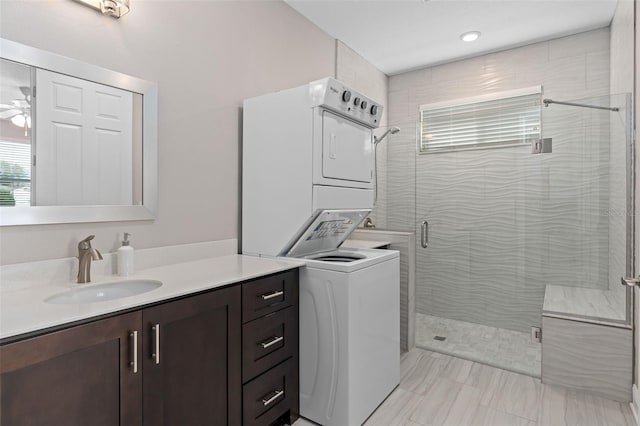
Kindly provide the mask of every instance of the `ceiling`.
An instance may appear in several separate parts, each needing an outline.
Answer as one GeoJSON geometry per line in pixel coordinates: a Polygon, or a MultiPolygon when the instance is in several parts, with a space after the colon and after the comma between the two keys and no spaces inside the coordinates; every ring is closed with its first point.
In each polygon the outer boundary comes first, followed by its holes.
{"type": "Polygon", "coordinates": [[[285,0],[289,5],[329,34],[343,42],[385,73],[391,75],[415,69],[500,50],[609,26],[618,0],[376,0],[285,0]],[[460,40],[460,34],[470,31],[479,31],[483,34],[477,41],[469,43],[460,40]]]}

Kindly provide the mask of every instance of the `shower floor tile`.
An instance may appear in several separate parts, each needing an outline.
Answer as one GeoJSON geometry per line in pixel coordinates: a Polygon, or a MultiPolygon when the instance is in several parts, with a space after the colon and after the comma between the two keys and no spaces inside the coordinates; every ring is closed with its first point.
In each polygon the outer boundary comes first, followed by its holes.
{"type": "Polygon", "coordinates": [[[541,344],[532,342],[529,333],[524,333],[477,324],[437,317],[416,313],[415,334],[416,346],[433,351],[446,354],[534,377],[541,378],[541,344]]]}

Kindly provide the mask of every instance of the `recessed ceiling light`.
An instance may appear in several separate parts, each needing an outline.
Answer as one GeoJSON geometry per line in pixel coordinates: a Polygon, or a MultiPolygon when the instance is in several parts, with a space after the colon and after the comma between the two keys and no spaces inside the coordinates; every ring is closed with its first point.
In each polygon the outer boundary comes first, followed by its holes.
{"type": "Polygon", "coordinates": [[[460,39],[466,42],[471,42],[476,40],[480,37],[481,33],[478,31],[472,31],[464,33],[460,36],[460,39]]]}

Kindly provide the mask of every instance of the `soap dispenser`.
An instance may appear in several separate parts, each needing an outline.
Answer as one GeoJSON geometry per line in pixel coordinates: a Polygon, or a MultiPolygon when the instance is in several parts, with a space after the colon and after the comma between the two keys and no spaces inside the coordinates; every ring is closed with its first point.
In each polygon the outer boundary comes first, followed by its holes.
{"type": "Polygon", "coordinates": [[[123,276],[128,276],[134,273],[134,250],[130,243],[128,239],[130,235],[129,233],[125,232],[121,247],[117,251],[117,267],[118,275],[123,276]]]}

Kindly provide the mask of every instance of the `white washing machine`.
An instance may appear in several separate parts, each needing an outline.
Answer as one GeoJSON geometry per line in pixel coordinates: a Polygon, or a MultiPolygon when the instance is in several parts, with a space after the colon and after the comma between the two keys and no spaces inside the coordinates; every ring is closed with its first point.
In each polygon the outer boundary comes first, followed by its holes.
{"type": "Polygon", "coordinates": [[[362,211],[323,211],[298,238],[286,255],[305,261],[306,266],[300,270],[300,415],[324,426],[356,426],[362,424],[400,382],[399,287],[399,255],[397,251],[365,249],[336,249],[359,222],[362,211]]]}
{"type": "Polygon", "coordinates": [[[242,253],[251,255],[296,257],[305,261],[307,266],[300,270],[300,415],[325,426],[359,426],[400,382],[399,293],[399,260],[397,252],[382,250],[357,250],[337,249],[373,208],[373,129],[378,127],[382,111],[380,104],[330,77],[298,87],[245,100],[243,107],[243,158],[242,253]]]}
{"type": "Polygon", "coordinates": [[[300,270],[300,410],[303,417],[325,426],[354,426],[362,424],[400,382],[399,301],[399,259],[397,251],[364,249],[340,249],[305,259],[306,267],[300,270]]]}

